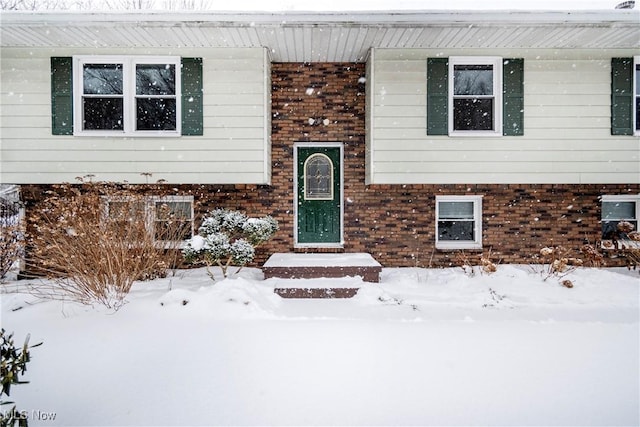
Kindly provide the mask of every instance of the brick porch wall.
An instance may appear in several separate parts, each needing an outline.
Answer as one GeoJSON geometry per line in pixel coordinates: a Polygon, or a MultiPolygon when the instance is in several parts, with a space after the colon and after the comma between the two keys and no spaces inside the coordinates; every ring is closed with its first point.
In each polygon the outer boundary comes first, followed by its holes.
{"type": "MultiPolygon", "coordinates": [[[[531,256],[547,245],[562,245],[577,251],[584,242],[593,243],[600,238],[600,194],[636,194],[640,192],[640,185],[485,185],[481,184],[455,185],[365,185],[365,84],[358,80],[366,74],[364,64],[342,63],[273,63],[272,71],[272,185],[171,185],[168,194],[194,195],[196,210],[196,228],[204,212],[217,206],[241,210],[252,216],[273,215],[279,222],[280,230],[274,239],[259,249],[255,265],[261,265],[272,252],[294,252],[293,165],[293,147],[295,142],[344,142],[344,224],[345,252],[370,252],[384,267],[415,266],[450,266],[459,252],[435,251],[435,195],[483,195],[483,251],[492,251],[493,259],[508,263],[529,263],[531,256]],[[329,119],[329,124],[310,125],[309,118],[329,119]]],[[[23,186],[22,194],[29,210],[42,196],[44,186],[23,186]]],[[[608,265],[619,265],[620,261],[608,260],[608,265]]],[[[150,191],[140,185],[140,191],[150,191]]]]}

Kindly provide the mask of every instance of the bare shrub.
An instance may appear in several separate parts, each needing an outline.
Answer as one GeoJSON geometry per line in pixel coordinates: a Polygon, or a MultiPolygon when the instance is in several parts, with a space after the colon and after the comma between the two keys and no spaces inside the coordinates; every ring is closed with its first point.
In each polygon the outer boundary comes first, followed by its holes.
{"type": "Polygon", "coordinates": [[[19,216],[17,206],[10,202],[4,202],[0,209],[0,279],[4,278],[11,269],[24,254],[24,228],[19,216]]]}
{"type": "Polygon", "coordinates": [[[472,277],[476,274],[474,268],[475,262],[471,258],[468,253],[464,251],[459,251],[456,255],[454,259],[455,264],[460,267],[465,274],[472,277]]]}
{"type": "Polygon", "coordinates": [[[471,277],[475,276],[477,270],[482,274],[491,274],[497,271],[497,265],[500,261],[494,261],[491,249],[487,253],[483,253],[479,255],[470,256],[467,252],[461,251],[456,254],[455,261],[458,266],[460,266],[465,274],[471,277]]]}
{"type": "Polygon", "coordinates": [[[487,255],[483,253],[480,259],[482,271],[488,274],[490,274],[496,272],[497,270],[496,262],[494,262],[492,258],[492,253],[490,249],[487,255]]]}
{"type": "Polygon", "coordinates": [[[67,299],[89,305],[98,304],[117,310],[125,303],[125,298],[135,280],[150,279],[165,275],[168,265],[162,251],[157,248],[153,232],[149,229],[144,207],[144,197],[136,194],[127,187],[113,184],[89,183],[81,186],[63,185],[52,192],[35,214],[35,233],[30,234],[29,241],[33,247],[28,260],[33,270],[42,273],[51,279],[48,285],[41,285],[35,290],[42,296],[57,299],[67,299]]]}
{"type": "Polygon", "coordinates": [[[603,240],[601,244],[603,248],[625,258],[627,262],[627,269],[636,269],[640,264],[640,234],[638,231],[634,231],[635,227],[633,224],[627,221],[620,221],[616,226],[615,230],[612,231],[609,236],[611,240],[603,240]]]}
{"type": "MultiPolygon", "coordinates": [[[[166,202],[160,202],[160,206],[157,206],[156,215],[162,222],[161,228],[157,223],[155,231],[156,247],[159,251],[159,255],[162,259],[162,265],[171,270],[173,276],[175,276],[177,270],[183,263],[182,245],[186,240],[191,238],[192,230],[192,225],[191,221],[185,221],[184,217],[172,210],[166,202]]],[[[166,272],[166,269],[162,271],[166,272]]]]}
{"type": "Polygon", "coordinates": [[[617,224],[617,236],[621,239],[617,241],[621,253],[627,260],[627,267],[630,269],[636,269],[640,264],[640,249],[636,242],[640,241],[640,234],[636,231],[634,231],[634,225],[626,221],[622,221],[617,224]]]}
{"type": "Polygon", "coordinates": [[[543,247],[539,252],[539,256],[533,256],[534,262],[531,267],[534,272],[542,275],[544,281],[552,277],[556,278],[559,280],[574,271],[579,267],[583,265],[582,259],[569,256],[571,251],[562,246],[543,247]]]}
{"type": "Polygon", "coordinates": [[[587,264],[592,267],[600,268],[604,263],[604,258],[603,254],[598,251],[594,245],[588,244],[584,244],[580,250],[587,264]]]}

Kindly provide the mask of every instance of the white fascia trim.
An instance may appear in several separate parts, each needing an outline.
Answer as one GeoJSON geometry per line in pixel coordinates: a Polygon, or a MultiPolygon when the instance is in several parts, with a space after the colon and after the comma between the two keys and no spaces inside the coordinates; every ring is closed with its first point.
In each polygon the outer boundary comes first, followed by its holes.
{"type": "Polygon", "coordinates": [[[610,9],[575,10],[498,10],[441,9],[372,11],[361,10],[341,11],[263,11],[219,11],[214,13],[205,11],[155,11],[147,10],[138,12],[110,11],[33,12],[27,11],[3,11],[4,18],[3,25],[8,27],[45,25],[72,26],[78,27],[98,23],[104,26],[127,23],[135,25],[167,23],[171,26],[177,22],[192,23],[203,27],[228,26],[232,23],[236,26],[281,25],[283,21],[292,26],[345,23],[379,25],[392,24],[405,26],[409,24],[431,25],[435,24],[466,27],[470,24],[476,25],[489,24],[532,24],[552,27],[572,25],[577,26],[592,25],[637,24],[639,15],[638,10],[617,10],[610,9]]]}

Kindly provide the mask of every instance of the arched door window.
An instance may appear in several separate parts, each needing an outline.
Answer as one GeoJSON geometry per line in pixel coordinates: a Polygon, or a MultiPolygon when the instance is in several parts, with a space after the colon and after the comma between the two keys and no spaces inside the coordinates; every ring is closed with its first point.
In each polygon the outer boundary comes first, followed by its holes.
{"type": "Polygon", "coordinates": [[[305,199],[310,200],[333,200],[333,164],[330,158],[324,154],[317,153],[308,157],[304,165],[304,181],[305,185],[304,194],[305,199]]]}

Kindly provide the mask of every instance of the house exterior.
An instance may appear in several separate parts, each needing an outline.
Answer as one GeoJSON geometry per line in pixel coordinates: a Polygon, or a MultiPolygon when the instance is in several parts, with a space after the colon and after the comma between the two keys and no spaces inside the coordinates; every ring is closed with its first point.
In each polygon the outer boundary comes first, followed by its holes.
{"type": "Polygon", "coordinates": [[[460,252],[488,253],[501,262],[526,263],[544,246],[561,245],[577,250],[584,244],[610,240],[609,230],[623,220],[639,226],[640,206],[640,12],[632,10],[546,12],[250,13],[183,13],[177,14],[3,13],[0,31],[1,83],[1,183],[19,185],[27,216],[52,185],[84,179],[132,183],[148,195],[152,219],[155,200],[170,203],[195,230],[206,210],[221,207],[246,211],[251,215],[273,215],[281,225],[276,238],[261,249],[258,265],[272,252],[368,252],[385,266],[448,266],[460,252]],[[151,194],[149,184],[159,180],[167,187],[162,196],[151,194]]]}

